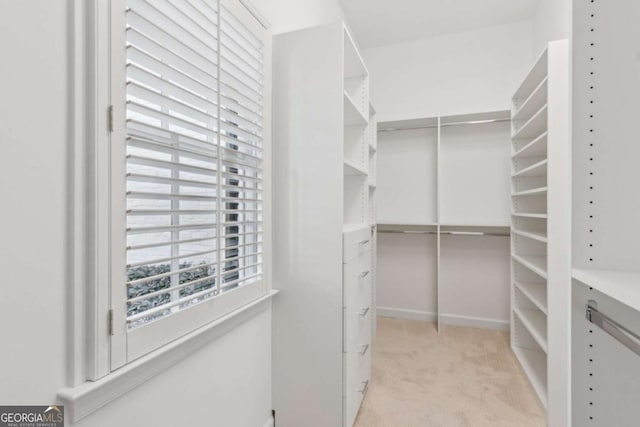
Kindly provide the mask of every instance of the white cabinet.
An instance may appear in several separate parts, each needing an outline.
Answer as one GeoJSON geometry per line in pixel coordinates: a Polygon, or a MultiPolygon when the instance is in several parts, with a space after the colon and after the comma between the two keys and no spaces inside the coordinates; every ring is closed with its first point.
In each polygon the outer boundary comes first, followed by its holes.
{"type": "Polygon", "coordinates": [[[355,419],[363,397],[367,390],[371,374],[371,360],[370,356],[371,346],[373,310],[372,303],[372,280],[371,229],[368,225],[364,227],[344,233],[345,249],[343,288],[344,292],[344,352],[345,374],[345,425],[352,426],[355,419]],[[358,254],[349,259],[346,254],[358,254]]]}
{"type": "Polygon", "coordinates": [[[375,237],[372,233],[371,219],[375,213],[371,202],[375,197],[375,131],[372,127],[368,88],[369,82],[368,72],[344,24],[338,23],[275,36],[273,48],[274,102],[274,231],[274,286],[281,291],[273,306],[273,400],[276,424],[283,427],[316,427],[352,426],[369,383],[371,368],[371,338],[374,315],[373,292],[375,237]]]}

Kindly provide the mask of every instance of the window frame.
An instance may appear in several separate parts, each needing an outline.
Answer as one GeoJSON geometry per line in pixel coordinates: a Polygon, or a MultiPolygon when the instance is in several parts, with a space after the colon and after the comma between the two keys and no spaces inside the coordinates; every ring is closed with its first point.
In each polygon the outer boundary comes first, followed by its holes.
{"type": "Polygon", "coordinates": [[[198,326],[180,329],[177,313],[154,322],[174,327],[172,336],[160,328],[148,329],[149,324],[136,329],[142,342],[154,342],[151,350],[148,345],[133,346],[127,340],[125,270],[125,137],[126,93],[125,89],[126,0],[92,1],[73,0],[72,11],[74,18],[74,56],[69,60],[74,72],[73,151],[73,209],[75,219],[72,241],[73,263],[70,267],[72,278],[73,311],[70,316],[73,332],[70,344],[70,373],[68,383],[72,386],[81,385],[85,380],[95,381],[108,378],[114,371],[125,368],[139,358],[146,359],[162,352],[165,347],[201,330],[205,335],[208,327],[275,293],[271,289],[272,254],[271,219],[271,35],[266,22],[245,0],[220,0],[242,23],[261,29],[264,49],[263,148],[263,225],[263,280],[202,302],[183,311],[198,319],[198,326]],[[90,36],[83,40],[80,34],[90,36]],[[84,75],[86,80],[77,78],[84,75]]]}

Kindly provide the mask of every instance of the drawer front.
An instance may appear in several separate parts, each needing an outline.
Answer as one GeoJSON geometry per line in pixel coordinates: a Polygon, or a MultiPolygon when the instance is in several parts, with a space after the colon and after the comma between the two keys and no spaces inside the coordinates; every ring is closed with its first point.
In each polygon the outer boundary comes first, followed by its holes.
{"type": "Polygon", "coordinates": [[[370,251],[372,243],[371,229],[368,225],[348,232],[343,233],[343,262],[346,263],[357,258],[363,254],[370,251]]]}
{"type": "Polygon", "coordinates": [[[358,358],[351,353],[345,353],[346,376],[345,374],[346,380],[344,393],[345,405],[345,426],[352,427],[358,412],[360,402],[358,400],[357,386],[360,376],[358,361],[358,358]]]}
{"type": "Polygon", "coordinates": [[[344,308],[355,308],[356,309],[370,305],[372,294],[372,280],[371,257],[370,253],[366,253],[355,259],[343,265],[343,286],[344,308]]]}
{"type": "Polygon", "coordinates": [[[358,412],[369,385],[370,379],[371,353],[371,349],[369,348],[363,352],[350,352],[346,354],[346,378],[345,391],[346,411],[345,415],[346,419],[346,426],[351,427],[356,419],[358,412]]]}
{"type": "Polygon", "coordinates": [[[363,346],[371,343],[371,326],[372,312],[369,304],[356,310],[346,308],[344,309],[345,323],[344,328],[345,344],[344,348],[346,352],[359,351],[363,346]]]}
{"type": "Polygon", "coordinates": [[[370,344],[365,351],[360,355],[359,372],[359,376],[362,387],[368,387],[369,383],[371,379],[372,355],[372,349],[370,344]]]}

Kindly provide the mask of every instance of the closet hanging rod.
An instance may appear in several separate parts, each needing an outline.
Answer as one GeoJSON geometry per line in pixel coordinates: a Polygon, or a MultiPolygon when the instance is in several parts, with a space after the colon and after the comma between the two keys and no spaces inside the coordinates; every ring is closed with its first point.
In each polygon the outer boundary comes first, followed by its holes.
{"type": "Polygon", "coordinates": [[[509,237],[511,233],[503,233],[481,232],[459,231],[442,231],[439,233],[436,231],[428,231],[406,230],[378,230],[378,233],[384,233],[407,234],[426,234],[435,235],[439,234],[443,235],[466,236],[488,236],[509,237]]]}
{"type": "Polygon", "coordinates": [[[595,301],[589,301],[586,310],[586,317],[588,321],[594,324],[602,329],[629,349],[638,355],[640,355],[640,337],[608,316],[598,311],[595,305],[595,301]]]}
{"type": "MultiPolygon", "coordinates": [[[[482,124],[494,123],[499,122],[509,122],[512,120],[509,118],[498,118],[500,119],[477,120],[446,123],[440,125],[440,127],[445,127],[465,125],[482,124]]],[[[437,124],[429,125],[412,127],[400,128],[394,128],[378,129],[377,132],[387,132],[409,130],[416,130],[423,129],[438,128],[437,124]]]]}

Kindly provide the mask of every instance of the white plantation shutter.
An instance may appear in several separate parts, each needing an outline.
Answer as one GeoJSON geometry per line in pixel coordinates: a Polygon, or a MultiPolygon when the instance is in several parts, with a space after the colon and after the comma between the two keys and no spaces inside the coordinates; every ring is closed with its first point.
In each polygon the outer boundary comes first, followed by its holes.
{"type": "Polygon", "coordinates": [[[214,0],[128,0],[126,62],[126,323],[129,336],[128,359],[134,358],[212,320],[210,313],[221,315],[258,296],[266,288],[254,286],[263,283],[263,130],[265,46],[260,33],[234,8],[214,0]]]}
{"type": "Polygon", "coordinates": [[[257,38],[222,4],[220,12],[220,85],[221,207],[222,232],[221,248],[221,291],[231,290],[246,281],[260,278],[262,271],[262,161],[262,130],[263,80],[262,65],[263,61],[262,42],[257,38]]]}

